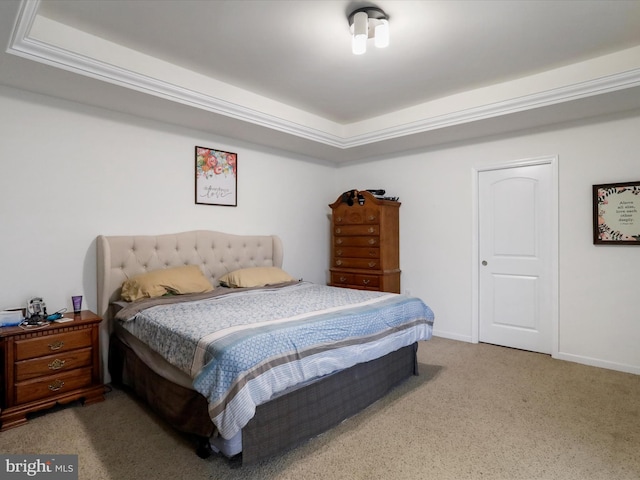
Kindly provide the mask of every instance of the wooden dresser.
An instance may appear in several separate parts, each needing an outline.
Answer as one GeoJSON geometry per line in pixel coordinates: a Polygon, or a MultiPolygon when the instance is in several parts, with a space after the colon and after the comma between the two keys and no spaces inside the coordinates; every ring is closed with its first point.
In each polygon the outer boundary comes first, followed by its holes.
{"type": "Polygon", "coordinates": [[[369,192],[360,191],[350,201],[348,196],[341,195],[333,204],[329,205],[332,209],[331,260],[329,285],[352,288],[385,291],[400,294],[399,241],[399,212],[400,202],[378,199],[369,192]]]}
{"type": "Polygon", "coordinates": [[[64,323],[51,323],[43,327],[26,330],[20,327],[0,327],[0,373],[2,377],[0,387],[0,431],[27,423],[26,415],[35,411],[51,407],[58,403],[65,403],[84,398],[84,405],[104,400],[104,388],[101,378],[99,343],[99,326],[102,319],[90,311],[85,310],[77,314],[64,314],[68,318],[73,318],[73,321],[64,323]]]}

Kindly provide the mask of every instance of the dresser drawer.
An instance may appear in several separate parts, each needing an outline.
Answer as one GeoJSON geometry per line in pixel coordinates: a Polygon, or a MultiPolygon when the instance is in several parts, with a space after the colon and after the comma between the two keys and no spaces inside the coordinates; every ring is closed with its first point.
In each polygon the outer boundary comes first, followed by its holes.
{"type": "Polygon", "coordinates": [[[355,275],[353,284],[361,287],[368,288],[377,289],[380,285],[380,277],[375,275],[355,275]]]}
{"type": "Polygon", "coordinates": [[[92,347],[72,351],[53,354],[48,356],[20,361],[15,363],[15,378],[17,382],[26,380],[37,377],[46,376],[75,369],[81,367],[92,365],[92,347]]]}
{"type": "Polygon", "coordinates": [[[91,385],[92,381],[92,367],[87,367],[66,372],[19,383],[15,385],[16,403],[20,404],[36,400],[44,399],[62,394],[72,391],[76,389],[91,385]]]}
{"type": "Polygon", "coordinates": [[[379,275],[366,275],[337,272],[331,272],[331,284],[335,286],[342,286],[350,288],[365,289],[370,289],[375,290],[379,288],[381,283],[379,275]]]}
{"type": "Polygon", "coordinates": [[[337,246],[355,246],[366,247],[377,246],[380,244],[379,237],[375,236],[352,236],[350,237],[347,236],[343,237],[336,237],[334,244],[337,246]]]}
{"type": "Polygon", "coordinates": [[[378,210],[364,207],[366,208],[350,208],[336,213],[333,217],[335,225],[360,224],[370,223],[375,224],[379,222],[379,215],[378,210]]]}
{"type": "Polygon", "coordinates": [[[378,259],[354,258],[335,258],[333,262],[333,266],[343,268],[366,269],[380,269],[380,263],[378,259]]]}
{"type": "Polygon", "coordinates": [[[91,329],[84,329],[70,332],[20,340],[15,340],[15,360],[18,361],[56,353],[60,354],[72,350],[85,347],[90,347],[92,344],[92,333],[91,329]]]}
{"type": "Polygon", "coordinates": [[[354,280],[354,275],[347,273],[341,273],[331,272],[331,283],[337,285],[348,285],[353,284],[354,280]]]}
{"type": "Polygon", "coordinates": [[[379,248],[346,247],[340,246],[334,249],[336,257],[344,257],[367,258],[378,259],[380,255],[380,251],[379,248]]]}
{"type": "Polygon", "coordinates": [[[378,225],[346,225],[342,226],[334,226],[334,234],[340,236],[366,236],[379,235],[380,230],[378,225]]]}

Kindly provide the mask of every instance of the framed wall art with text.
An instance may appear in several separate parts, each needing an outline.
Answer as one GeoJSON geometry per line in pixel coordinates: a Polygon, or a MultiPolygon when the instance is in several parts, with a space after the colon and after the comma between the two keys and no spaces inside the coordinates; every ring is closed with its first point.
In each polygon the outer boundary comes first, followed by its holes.
{"type": "Polygon", "coordinates": [[[237,154],[205,147],[195,146],[195,204],[237,206],[237,154]]]}
{"type": "Polygon", "coordinates": [[[632,245],[640,245],[640,181],[628,182],[593,185],[593,238],[594,244],[632,245]]]}

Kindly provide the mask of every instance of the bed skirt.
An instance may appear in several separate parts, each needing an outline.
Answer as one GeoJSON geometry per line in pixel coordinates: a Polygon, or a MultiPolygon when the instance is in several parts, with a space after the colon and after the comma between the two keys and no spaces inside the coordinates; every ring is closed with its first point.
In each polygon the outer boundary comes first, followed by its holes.
{"type": "MultiPolygon", "coordinates": [[[[335,373],[303,387],[287,393],[257,407],[255,415],[242,430],[242,464],[253,464],[281,453],[331,428],[381,398],[394,387],[412,375],[417,375],[417,343],[376,359],[335,373]]],[[[180,431],[207,439],[216,431],[208,413],[206,399],[196,391],[174,384],[156,373],[139,359],[135,353],[115,335],[111,336],[109,351],[109,369],[113,383],[128,386],[169,424],[180,431]]]]}

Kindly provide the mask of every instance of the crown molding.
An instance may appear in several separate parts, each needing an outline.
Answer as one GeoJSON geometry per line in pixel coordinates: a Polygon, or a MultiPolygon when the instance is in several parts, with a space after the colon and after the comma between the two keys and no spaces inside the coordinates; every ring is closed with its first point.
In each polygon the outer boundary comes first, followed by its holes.
{"type": "MultiPolygon", "coordinates": [[[[548,90],[444,114],[422,118],[418,120],[383,128],[377,128],[362,134],[341,136],[217,97],[95,59],[28,36],[37,17],[40,0],[23,0],[11,37],[7,53],[148,94],[214,113],[343,150],[397,138],[469,123],[625,89],[640,86],[640,68],[548,90]]],[[[335,125],[337,131],[348,132],[351,125],[335,125]]]]}
{"type": "Polygon", "coordinates": [[[7,53],[103,81],[184,104],[207,111],[283,132],[342,149],[343,139],[336,135],[266,113],[191,89],[142,74],[74,52],[29,36],[31,28],[36,19],[40,0],[23,0],[8,48],[7,53]]]}
{"type": "Polygon", "coordinates": [[[407,135],[411,135],[444,128],[530,110],[626,89],[640,86],[640,68],[628,71],[541,92],[522,96],[502,101],[431,117],[408,123],[347,138],[343,143],[343,148],[349,148],[391,139],[407,135]]]}

